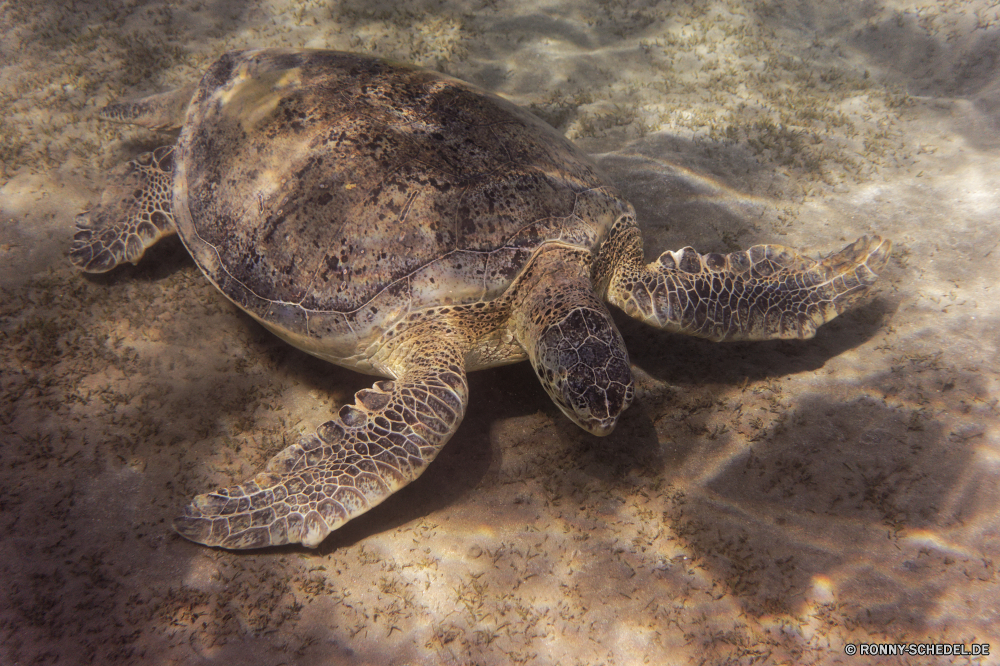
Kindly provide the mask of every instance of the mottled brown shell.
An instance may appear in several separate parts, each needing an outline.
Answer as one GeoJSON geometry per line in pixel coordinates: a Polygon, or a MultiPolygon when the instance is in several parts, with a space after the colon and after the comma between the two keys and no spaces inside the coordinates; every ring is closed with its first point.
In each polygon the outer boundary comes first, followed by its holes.
{"type": "Polygon", "coordinates": [[[235,51],[222,57],[207,72],[195,91],[178,145],[174,198],[179,232],[200,266],[226,295],[284,337],[329,359],[350,356],[408,312],[434,306],[492,300],[503,294],[539,243],[556,240],[594,250],[627,206],[613,195],[587,157],[545,123],[505,100],[440,74],[358,55],[328,51],[270,50],[235,51]]]}

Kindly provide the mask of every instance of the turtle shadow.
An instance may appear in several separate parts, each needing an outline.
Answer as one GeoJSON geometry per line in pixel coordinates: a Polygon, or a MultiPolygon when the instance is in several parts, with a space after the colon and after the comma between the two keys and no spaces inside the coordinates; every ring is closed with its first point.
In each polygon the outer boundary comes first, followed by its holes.
{"type": "MultiPolygon", "coordinates": [[[[758,442],[722,463],[713,474],[679,500],[666,504],[665,519],[696,562],[724,584],[750,616],[801,612],[818,586],[835,588],[840,616],[874,631],[889,626],[922,632],[949,585],[946,553],[933,553],[903,539],[907,534],[985,519],[997,509],[982,493],[990,480],[983,474],[969,476],[975,454],[975,441],[965,441],[939,420],[922,416],[916,424],[913,414],[924,414],[916,404],[890,406],[875,396],[889,379],[882,375],[866,379],[855,400],[838,401],[815,395],[798,400],[783,424],[770,428],[758,442]]],[[[970,375],[956,381],[972,388],[980,379],[970,375]]],[[[975,557],[965,566],[976,567],[975,557]]]]}
{"type": "MultiPolygon", "coordinates": [[[[668,355],[676,358],[670,372],[699,375],[701,386],[682,376],[660,394],[646,390],[609,438],[580,437],[575,465],[599,486],[651,498],[648,507],[684,550],[682,563],[665,565],[656,576],[683,581],[685,566],[707,571],[750,617],[822,612],[843,625],[865,627],[868,631],[928,632],[944,595],[971,576],[992,577],[992,564],[971,554],[927,545],[925,537],[960,525],[987,524],[997,512],[992,476],[975,461],[986,426],[969,422],[962,426],[943,415],[996,408],[987,382],[980,374],[919,358],[908,359],[914,372],[901,368],[856,376],[836,393],[806,393],[785,404],[768,402],[769,391],[742,393],[743,376],[763,379],[809,368],[870,338],[893,303],[878,299],[857,310],[856,317],[814,339],[819,349],[807,351],[808,341],[790,346],[801,354],[788,355],[789,343],[773,343],[769,352],[780,364],[772,367],[741,355],[761,346],[748,344],[711,356],[712,343],[693,341],[668,355]],[[747,418],[735,429],[736,402],[746,415],[768,413],[772,423],[755,433],[746,427],[747,418]],[[707,432],[704,423],[729,422],[730,428],[707,432]],[[699,348],[708,358],[697,362],[691,358],[699,348]],[[824,604],[832,590],[837,604],[824,604]],[[964,569],[950,567],[958,559],[964,569]]],[[[636,363],[661,364],[658,353],[639,345],[636,363]]]]}
{"type": "Polygon", "coordinates": [[[816,370],[822,367],[831,359],[861,346],[873,338],[899,307],[898,299],[877,298],[854,308],[819,329],[813,338],[806,340],[774,340],[750,342],[717,342],[656,330],[615,310],[614,317],[630,351],[630,362],[659,381],[674,385],[720,384],[730,386],[816,370]]]}
{"type": "MultiPolygon", "coordinates": [[[[663,434],[663,424],[656,424],[666,414],[680,412],[694,415],[743,385],[819,369],[831,359],[870,340],[899,304],[876,298],[822,327],[812,340],[718,343],[655,329],[616,310],[612,313],[630,352],[630,360],[637,377],[637,394],[631,406],[622,416],[615,431],[603,439],[577,430],[568,445],[588,476],[612,488],[632,485],[636,476],[651,479],[668,477],[699,452],[699,445],[689,446],[663,434]]],[[[695,441],[716,440],[716,434],[698,429],[695,441]]],[[[701,428],[691,422],[688,427],[701,428]]]]}

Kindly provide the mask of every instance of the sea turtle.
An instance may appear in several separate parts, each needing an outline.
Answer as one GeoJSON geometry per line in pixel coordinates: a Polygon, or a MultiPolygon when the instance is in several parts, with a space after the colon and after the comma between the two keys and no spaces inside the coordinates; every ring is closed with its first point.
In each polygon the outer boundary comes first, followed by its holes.
{"type": "Polygon", "coordinates": [[[124,167],[97,207],[79,216],[69,258],[81,270],[100,273],[126,261],[134,263],[158,239],[176,231],[204,274],[222,293],[282,339],[322,359],[384,378],[358,394],[337,416],[273,457],[262,472],[242,484],[196,497],[173,527],[188,540],[228,548],[250,548],[297,542],[314,548],[331,532],[418,477],[457,429],[467,408],[467,371],[528,359],[549,396],[570,419],[595,436],[609,434],[634,395],[628,353],[604,301],[653,326],[716,340],[806,338],[869,292],[890,252],[890,241],[868,236],[817,262],[778,245],[759,245],[726,255],[698,253],[690,247],[664,253],[646,265],[634,211],[582,152],[539,118],[503,99],[445,75],[368,56],[322,50],[252,49],[229,52],[213,63],[196,86],[105,108],[103,118],[158,129],[181,128],[176,143],[139,156],[124,167]]]}

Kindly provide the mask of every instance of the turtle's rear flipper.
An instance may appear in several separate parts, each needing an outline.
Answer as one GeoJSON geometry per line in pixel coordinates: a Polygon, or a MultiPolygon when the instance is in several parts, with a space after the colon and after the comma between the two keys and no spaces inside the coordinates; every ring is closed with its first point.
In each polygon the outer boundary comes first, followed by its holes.
{"type": "Polygon", "coordinates": [[[126,261],[136,263],[147,248],[162,237],[177,232],[171,210],[172,174],[174,166],[172,146],[166,146],[141,155],[126,164],[103,194],[100,205],[76,217],[76,231],[69,255],[74,266],[86,272],[103,273],[126,261]]]}
{"type": "Polygon", "coordinates": [[[142,126],[154,130],[176,130],[182,126],[195,86],[181,88],[132,101],[115,102],[105,107],[100,113],[100,118],[108,121],[142,126]]]}

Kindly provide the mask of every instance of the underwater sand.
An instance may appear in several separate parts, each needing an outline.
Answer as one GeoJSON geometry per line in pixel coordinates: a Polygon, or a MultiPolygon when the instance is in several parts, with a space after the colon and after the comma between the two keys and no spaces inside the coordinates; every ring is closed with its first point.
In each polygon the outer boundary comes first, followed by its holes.
{"type": "Polygon", "coordinates": [[[671,664],[1000,663],[1000,441],[997,277],[1000,273],[1000,10],[990,2],[776,2],[456,1],[424,2],[126,2],[3,0],[0,4],[0,516],[0,651],[1,664],[477,664],[582,665],[671,664]],[[152,249],[141,263],[97,278],[78,275],[65,259],[76,214],[97,202],[111,168],[166,140],[148,131],[99,123],[95,111],[113,99],[157,92],[191,81],[206,64],[228,49],[253,45],[325,47],[373,53],[434,67],[507,96],[547,119],[594,156],[638,210],[649,257],[690,244],[705,253],[776,241],[818,257],[870,232],[890,237],[896,247],[876,297],[806,341],[717,345],[654,331],[618,316],[636,374],[637,398],[611,437],[596,439],[571,424],[547,398],[527,363],[470,375],[471,404],[461,429],[421,479],[310,551],[297,546],[242,553],[203,548],[174,535],[169,524],[193,495],[244,480],[301,433],[310,432],[373,379],[316,361],[276,340],[212,289],[176,239],[152,249]],[[993,655],[980,661],[945,657],[847,657],[843,646],[863,642],[990,643],[993,655]]]}

